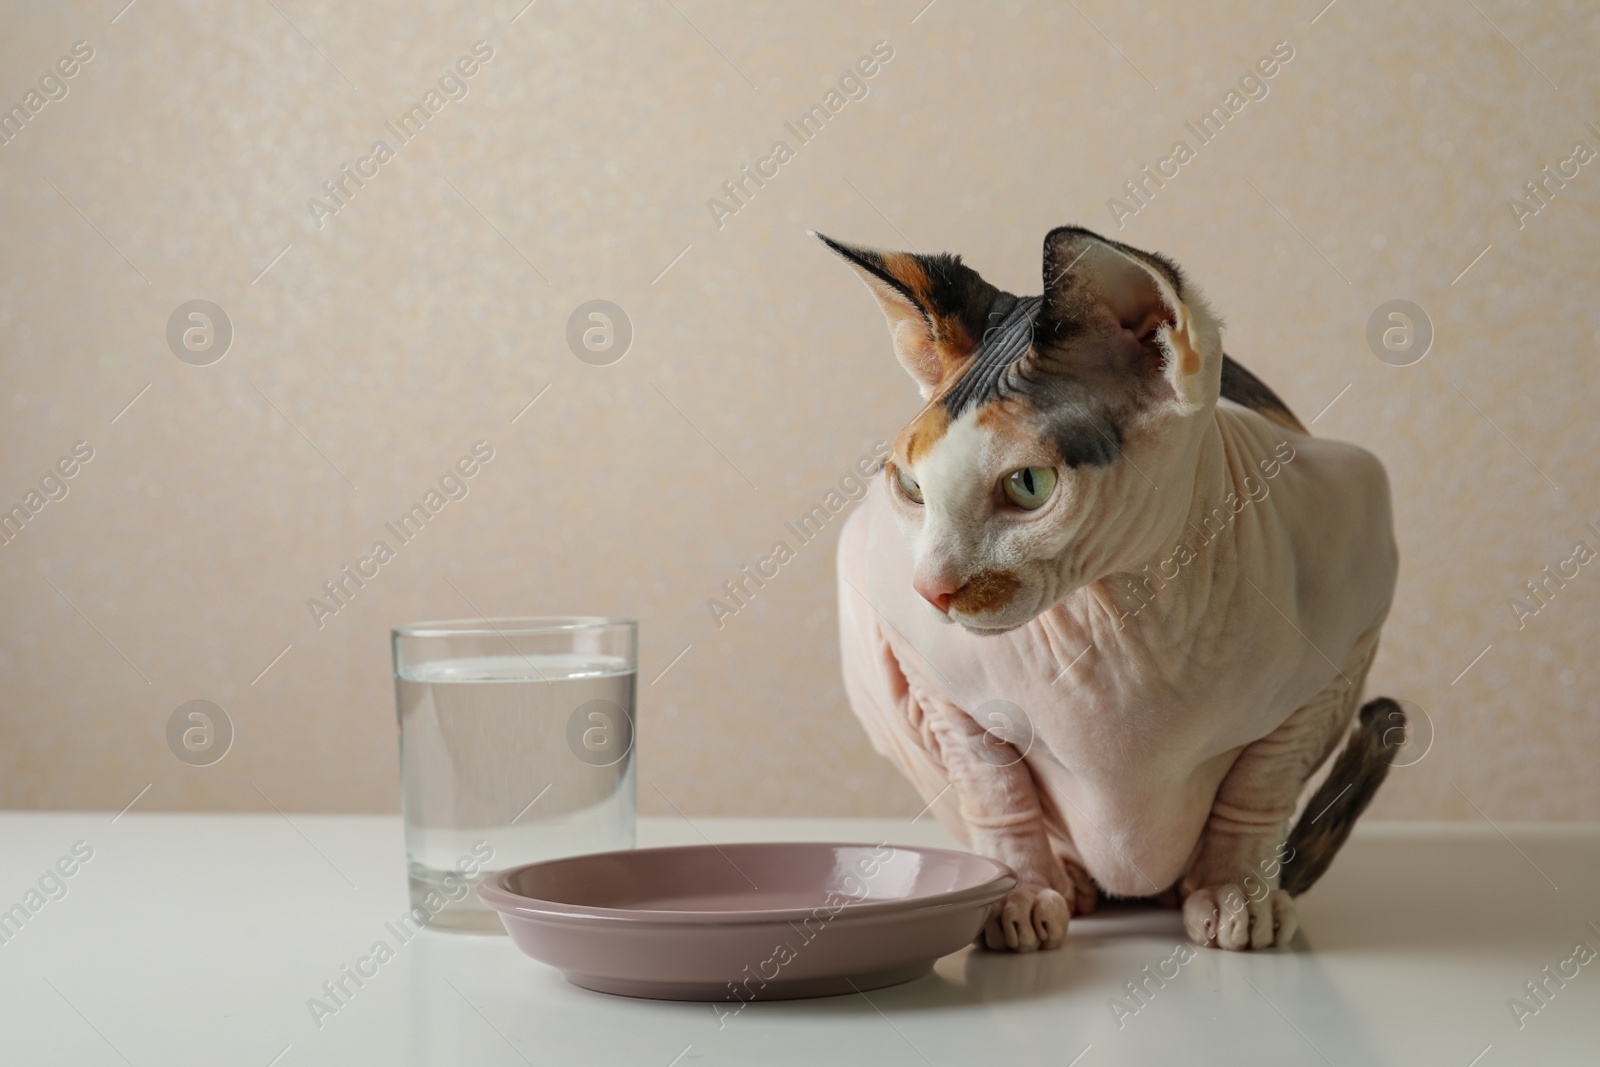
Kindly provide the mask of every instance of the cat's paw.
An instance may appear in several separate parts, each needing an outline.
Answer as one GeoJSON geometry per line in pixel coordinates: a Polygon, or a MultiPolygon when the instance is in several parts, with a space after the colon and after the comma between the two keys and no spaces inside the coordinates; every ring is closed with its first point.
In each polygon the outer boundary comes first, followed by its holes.
{"type": "Polygon", "coordinates": [[[1022,952],[1057,949],[1064,943],[1071,913],[1066,897],[1056,890],[1037,885],[1019,884],[1004,898],[990,917],[983,931],[983,942],[989,949],[1022,952]]]}
{"type": "Polygon", "coordinates": [[[1282,889],[1266,890],[1252,879],[1247,879],[1261,892],[1249,897],[1238,885],[1226,884],[1199,889],[1190,894],[1183,906],[1185,927],[1191,939],[1198,944],[1232,950],[1263,949],[1287,944],[1298,928],[1298,917],[1292,898],[1282,889]]]}

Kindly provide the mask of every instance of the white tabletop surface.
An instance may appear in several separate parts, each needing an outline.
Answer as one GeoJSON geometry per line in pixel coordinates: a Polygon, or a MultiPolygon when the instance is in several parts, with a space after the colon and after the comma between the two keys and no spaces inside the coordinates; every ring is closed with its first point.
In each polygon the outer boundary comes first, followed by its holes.
{"type": "MultiPolygon", "coordinates": [[[[584,1064],[686,1067],[702,1064],[1031,1064],[1422,1065],[1449,1067],[1600,1063],[1600,962],[1569,963],[1579,942],[1600,953],[1600,827],[1369,824],[1359,830],[1324,880],[1301,901],[1302,929],[1290,951],[1252,955],[1203,950],[1121,1024],[1108,1003],[1147,966],[1168,958],[1184,937],[1176,912],[1143,909],[1075,920],[1063,951],[1018,957],[966,949],[942,960],[929,978],[864,995],[752,1005],[722,1026],[708,1005],[625,1000],[570,987],[556,971],[520,955],[505,937],[425,933],[406,944],[319,1029],[306,1003],[343,966],[365,955],[407,905],[400,824],[397,817],[112,814],[0,813],[0,910],[22,902],[60,858],[93,851],[27,921],[0,946],[0,1063],[27,1064],[295,1067],[308,1064],[584,1064]],[[1578,971],[1536,1003],[1523,988],[1547,967],[1578,971]],[[1512,997],[1539,1011],[1514,1017],[1512,997]]],[[[640,845],[776,838],[948,844],[930,820],[659,820],[641,820],[640,845]]]]}

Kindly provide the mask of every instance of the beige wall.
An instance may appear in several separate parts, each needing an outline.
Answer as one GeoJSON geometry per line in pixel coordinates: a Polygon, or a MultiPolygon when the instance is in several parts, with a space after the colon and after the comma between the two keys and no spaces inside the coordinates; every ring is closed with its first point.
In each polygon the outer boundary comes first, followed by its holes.
{"type": "Polygon", "coordinates": [[[798,553],[753,605],[717,626],[706,601],[918,406],[868,295],[802,228],[873,244],[959,252],[1000,286],[1035,292],[1045,230],[1075,220],[1176,257],[1226,315],[1228,348],[1283,393],[1316,430],[1373,448],[1392,472],[1403,561],[1401,588],[1372,686],[1423,707],[1437,732],[1426,759],[1392,775],[1374,810],[1388,817],[1594,818],[1600,799],[1599,657],[1600,563],[1588,565],[1521,629],[1507,601],[1600,521],[1594,298],[1600,163],[1590,163],[1520,228],[1507,197],[1582,141],[1598,149],[1594,14],[1578,5],[1337,3],[1219,4],[1170,6],[939,3],[791,4],[687,0],[638,6],[537,3],[415,4],[400,18],[357,5],[137,3],[103,0],[57,8],[9,3],[0,30],[0,102],[14,102],[81,39],[95,54],[0,152],[1,500],[17,500],[82,440],[95,455],[0,553],[0,805],[65,808],[151,809],[394,810],[398,789],[387,627],[422,618],[537,612],[620,613],[642,620],[641,807],[657,812],[820,815],[916,811],[914,796],[871,751],[845,706],[836,660],[832,552],[837,527],[798,553]],[[305,604],[478,439],[495,452],[472,486],[319,630],[305,604]],[[1161,156],[1281,40],[1295,58],[1118,231],[1106,201],[1161,156]],[[234,750],[212,767],[182,765],[163,740],[171,710],[191,698],[216,701],[236,725],[234,750]],[[580,363],[563,340],[569,312],[595,297],[622,304],[637,335],[615,366],[580,363]],[[179,362],[164,339],[169,314],[192,298],[221,304],[236,332],[225,359],[204,368],[179,362]],[[1425,360],[1396,369],[1367,349],[1368,316],[1391,298],[1421,304],[1436,332],[1425,360]],[[494,57],[403,147],[384,128],[481,39],[494,57]],[[784,130],[881,39],[894,56],[810,144],[784,130]],[[320,229],[305,202],[382,136],[397,153],[320,229]],[[705,201],[783,138],[795,157],[720,228],[705,201]]]}

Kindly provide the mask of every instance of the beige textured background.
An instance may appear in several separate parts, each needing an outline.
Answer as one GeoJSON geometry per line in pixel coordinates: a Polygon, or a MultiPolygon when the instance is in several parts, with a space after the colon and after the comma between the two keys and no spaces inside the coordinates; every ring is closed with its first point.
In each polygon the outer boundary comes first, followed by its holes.
{"type": "Polygon", "coordinates": [[[835,648],[832,549],[838,523],[720,630],[705,603],[918,405],[868,295],[802,228],[883,246],[958,251],[1000,286],[1037,291],[1040,240],[1050,226],[1075,220],[1177,258],[1228,319],[1227,345],[1309,420],[1384,457],[1395,486],[1404,575],[1372,687],[1425,708],[1437,734],[1427,758],[1392,775],[1374,810],[1392,818],[1593,819],[1600,804],[1600,657],[1594,655],[1600,562],[1587,566],[1520,632],[1507,601],[1599,520],[1595,270],[1600,161],[1590,163],[1520,230],[1507,198],[1581,141],[1600,150],[1592,5],[1546,4],[1212,3],[1145,12],[1100,0],[1073,5],[904,0],[855,5],[678,0],[637,5],[564,3],[218,4],[109,1],[0,7],[0,103],[19,101],[51,63],[85,39],[95,56],[0,154],[0,498],[8,507],[80,439],[96,456],[0,555],[0,805],[118,809],[140,794],[141,809],[393,811],[398,777],[386,628],[420,618],[537,612],[620,613],[642,620],[640,795],[644,811],[719,814],[913,813],[917,801],[870,749],[844,704],[835,648]],[[319,631],[304,604],[480,438],[496,453],[471,487],[319,631]],[[1120,232],[1105,201],[1171,145],[1280,39],[1296,58],[1120,232]],[[495,58],[320,230],[305,204],[481,38],[495,58]],[[206,769],[180,764],[163,740],[168,715],[191,698],[217,701],[236,724],[234,750],[206,769]],[[627,358],[604,368],[579,362],[563,340],[568,314],[594,297],[621,303],[637,332],[627,358]],[[191,298],[220,303],[236,329],[227,357],[205,368],[179,362],[163,339],[168,314],[191,298]],[[1367,350],[1367,316],[1395,297],[1420,303],[1437,333],[1424,361],[1394,369],[1367,350]],[[895,56],[809,145],[784,130],[880,39],[895,56]],[[704,201],[782,137],[796,158],[719,230],[704,201]]]}

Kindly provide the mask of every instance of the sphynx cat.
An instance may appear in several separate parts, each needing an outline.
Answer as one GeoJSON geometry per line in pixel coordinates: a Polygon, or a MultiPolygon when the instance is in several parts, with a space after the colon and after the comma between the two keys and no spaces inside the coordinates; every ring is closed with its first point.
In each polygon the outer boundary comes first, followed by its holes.
{"type": "Polygon", "coordinates": [[[990,948],[1023,951],[1061,946],[1072,914],[1092,911],[1098,894],[1178,902],[1193,940],[1227,949],[1263,949],[1288,943],[1298,926],[1293,898],[1323,873],[1382,780],[1405,727],[1403,711],[1386,697],[1357,708],[1397,580],[1387,475],[1372,454],[1350,444],[1313,437],[1273,392],[1223,352],[1218,319],[1173,262],[1074,227],[1060,227],[1044,239],[1042,297],[1019,297],[994,287],[955,256],[886,252],[817,237],[856,269],[887,315],[896,355],[927,403],[894,440],[892,455],[842,532],[838,558],[842,653],[848,697],[874,746],[905,774],[945,825],[972,848],[1012,866],[1020,882],[991,916],[981,938],[990,948]],[[1343,741],[1343,751],[1291,830],[1306,785],[1343,741]]]}

